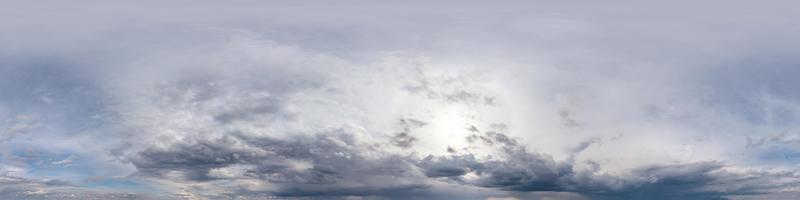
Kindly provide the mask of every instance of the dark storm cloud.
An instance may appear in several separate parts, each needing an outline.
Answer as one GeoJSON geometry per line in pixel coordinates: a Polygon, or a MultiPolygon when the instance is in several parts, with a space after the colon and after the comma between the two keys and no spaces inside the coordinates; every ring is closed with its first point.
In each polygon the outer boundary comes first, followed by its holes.
{"type": "Polygon", "coordinates": [[[422,158],[392,156],[370,157],[365,155],[380,154],[380,145],[363,143],[355,138],[353,134],[343,130],[335,130],[313,136],[296,137],[281,139],[233,133],[215,140],[189,141],[178,143],[163,149],[153,148],[140,152],[132,162],[139,170],[139,176],[203,183],[213,183],[217,180],[256,180],[274,184],[274,188],[259,191],[231,186],[226,189],[240,195],[255,197],[260,195],[285,196],[381,196],[401,199],[417,195],[431,195],[429,181],[442,180],[455,184],[520,192],[570,192],[601,199],[636,199],[640,198],[659,199],[717,199],[732,195],[763,194],[782,187],[797,186],[798,182],[790,180],[797,175],[782,173],[752,172],[734,173],[723,169],[725,165],[717,162],[659,165],[636,168],[623,175],[611,175],[600,173],[595,169],[588,171],[577,171],[573,163],[553,160],[549,155],[532,152],[504,134],[496,132],[486,132],[486,138],[499,149],[498,160],[481,160],[470,154],[441,156],[430,155],[422,158]],[[230,175],[215,175],[214,171],[237,166],[249,166],[240,168],[241,172],[230,175]],[[768,182],[780,176],[788,176],[790,182],[777,186],[768,182]],[[182,176],[169,175],[179,171],[182,176]]]}
{"type": "Polygon", "coordinates": [[[541,191],[572,192],[600,199],[721,199],[733,195],[767,194],[779,188],[800,186],[800,182],[796,181],[797,175],[790,172],[751,172],[737,173],[726,171],[724,164],[717,162],[704,162],[685,164],[654,165],[632,169],[628,174],[621,176],[614,176],[598,173],[595,169],[591,171],[575,171],[573,163],[555,161],[549,156],[531,152],[513,142],[498,142],[512,140],[505,137],[495,137],[503,134],[488,132],[493,135],[491,144],[497,143],[502,145],[503,156],[508,157],[503,161],[478,161],[472,155],[427,157],[418,163],[428,177],[435,178],[448,178],[462,184],[512,191],[541,191]],[[764,184],[782,177],[787,178],[789,182],[782,184],[764,184]],[[474,173],[478,178],[466,178],[466,173],[474,173]]]}
{"type": "MultiPolygon", "coordinates": [[[[401,192],[426,188],[425,184],[414,182],[410,184],[392,183],[404,178],[413,178],[412,166],[405,158],[394,156],[371,158],[362,155],[369,152],[356,145],[356,141],[350,133],[338,130],[313,136],[279,139],[234,133],[215,140],[189,142],[176,144],[166,149],[149,149],[138,154],[132,161],[139,170],[140,176],[152,176],[169,179],[203,182],[224,179],[255,179],[279,185],[270,194],[281,196],[311,196],[378,195],[401,194],[401,192]],[[241,173],[229,176],[215,176],[213,170],[227,168],[235,165],[246,166],[241,173]],[[179,172],[184,175],[178,177],[169,177],[170,172],[179,172]]],[[[249,191],[254,194],[266,191],[249,191]]]]}
{"type": "Polygon", "coordinates": [[[416,165],[424,169],[425,175],[429,177],[456,177],[464,175],[472,168],[476,168],[478,163],[475,160],[474,156],[460,156],[452,157],[448,159],[444,160],[433,156],[427,156],[416,165]]]}
{"type": "Polygon", "coordinates": [[[634,169],[628,176],[629,180],[607,177],[599,177],[592,181],[580,180],[578,188],[584,190],[584,194],[601,199],[616,199],[620,198],[633,199],[647,198],[652,199],[726,199],[731,196],[742,195],[753,195],[774,193],[786,188],[798,187],[800,183],[796,181],[798,175],[792,172],[785,171],[779,172],[756,172],[752,171],[736,172],[724,169],[724,164],[713,162],[701,162],[699,163],[664,165],[659,165],[634,169]],[[593,185],[585,184],[594,182],[612,182],[618,185],[614,187],[593,185]],[[782,182],[784,183],[775,183],[774,181],[782,182]]]}
{"type": "Polygon", "coordinates": [[[189,180],[209,180],[208,171],[213,168],[223,167],[242,162],[245,160],[253,160],[257,158],[256,152],[250,152],[244,149],[237,148],[237,143],[230,137],[225,137],[214,141],[197,141],[179,144],[173,146],[169,149],[148,149],[139,153],[138,157],[131,160],[141,174],[162,177],[166,172],[173,171],[179,171],[187,173],[189,180]]]}
{"type": "Polygon", "coordinates": [[[573,175],[572,166],[567,163],[557,162],[548,156],[530,152],[524,147],[518,145],[517,141],[501,133],[489,131],[482,137],[488,144],[497,144],[504,160],[488,161],[478,161],[471,155],[437,157],[429,156],[419,163],[429,177],[449,177],[458,181],[477,186],[512,191],[564,191],[568,180],[573,175]],[[478,177],[474,180],[463,180],[461,176],[469,172],[475,173],[478,177]]]}
{"type": "Polygon", "coordinates": [[[723,166],[717,163],[695,163],[691,164],[668,165],[638,168],[632,171],[632,176],[645,178],[643,183],[632,185],[627,188],[617,191],[606,191],[617,196],[645,198],[643,197],[668,198],[676,198],[681,197],[686,198],[690,198],[694,197],[699,198],[703,197],[707,198],[727,194],[748,193],[747,188],[739,188],[735,191],[717,191],[707,188],[715,183],[728,184],[732,183],[717,182],[727,178],[725,174],[716,174],[723,166]]]}

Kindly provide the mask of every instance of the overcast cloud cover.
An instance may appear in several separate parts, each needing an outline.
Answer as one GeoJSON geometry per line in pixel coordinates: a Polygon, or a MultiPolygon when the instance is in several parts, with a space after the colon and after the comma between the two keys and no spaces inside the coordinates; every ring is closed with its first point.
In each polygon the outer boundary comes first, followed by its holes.
{"type": "Polygon", "coordinates": [[[531,1],[60,1],[0,0],[0,199],[572,199],[791,199],[800,195],[800,23],[800,3],[793,1],[531,1]]]}

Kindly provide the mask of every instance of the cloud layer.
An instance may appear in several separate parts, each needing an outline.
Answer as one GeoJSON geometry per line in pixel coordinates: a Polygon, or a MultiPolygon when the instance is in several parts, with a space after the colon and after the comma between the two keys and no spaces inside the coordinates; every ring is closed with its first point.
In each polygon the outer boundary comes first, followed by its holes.
{"type": "Polygon", "coordinates": [[[11,0],[0,11],[0,107],[0,199],[460,199],[763,199],[792,197],[800,190],[798,122],[797,54],[800,44],[795,2],[773,1],[760,3],[720,1],[657,3],[626,1],[591,3],[541,1],[481,2],[265,2],[261,1],[140,3],[91,1],[34,3],[11,0]]]}

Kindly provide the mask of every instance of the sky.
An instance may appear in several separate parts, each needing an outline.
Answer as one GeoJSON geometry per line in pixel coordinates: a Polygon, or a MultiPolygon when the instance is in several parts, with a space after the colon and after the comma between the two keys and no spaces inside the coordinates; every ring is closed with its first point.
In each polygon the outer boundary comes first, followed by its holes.
{"type": "Polygon", "coordinates": [[[800,63],[800,2],[779,0],[577,1],[532,0],[528,1],[210,1],[114,1],[0,0],[0,199],[44,200],[67,199],[189,200],[200,199],[394,199],[569,200],[662,199],[714,200],[787,199],[800,195],[800,63]]]}

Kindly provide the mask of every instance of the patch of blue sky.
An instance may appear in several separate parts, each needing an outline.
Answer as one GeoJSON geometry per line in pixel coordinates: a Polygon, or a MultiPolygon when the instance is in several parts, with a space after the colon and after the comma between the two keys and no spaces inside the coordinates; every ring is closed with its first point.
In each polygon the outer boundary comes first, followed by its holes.
{"type": "Polygon", "coordinates": [[[50,152],[43,149],[25,148],[20,149],[13,149],[12,154],[16,159],[26,163],[27,175],[37,177],[48,177],[61,179],[71,177],[79,177],[83,174],[91,172],[91,170],[86,169],[82,169],[83,167],[80,158],[69,152],[60,152],[62,153],[50,152]]]}
{"type": "Polygon", "coordinates": [[[130,192],[143,193],[156,194],[164,191],[150,183],[137,180],[129,178],[105,178],[95,177],[88,179],[79,185],[81,186],[91,188],[109,190],[114,190],[130,192]]]}
{"type": "MultiPolygon", "coordinates": [[[[68,181],[73,184],[79,185],[85,182],[90,177],[120,177],[129,175],[129,170],[122,169],[118,166],[103,160],[99,160],[91,155],[82,155],[76,152],[53,149],[38,148],[26,145],[21,145],[11,150],[11,156],[25,164],[26,174],[26,178],[43,179],[56,179],[68,181]]],[[[7,160],[0,160],[1,163],[7,160]]]]}
{"type": "Polygon", "coordinates": [[[760,164],[777,165],[796,165],[800,164],[800,150],[794,147],[786,145],[776,145],[764,147],[764,149],[757,152],[756,158],[760,164]]]}

